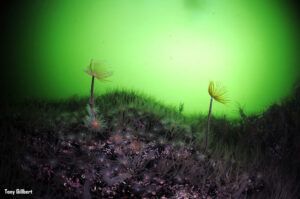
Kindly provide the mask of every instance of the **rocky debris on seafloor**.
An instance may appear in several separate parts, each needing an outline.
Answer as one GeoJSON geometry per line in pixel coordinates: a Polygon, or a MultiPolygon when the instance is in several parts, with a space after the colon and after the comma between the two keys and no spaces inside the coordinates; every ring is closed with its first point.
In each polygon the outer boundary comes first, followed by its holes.
{"type": "Polygon", "coordinates": [[[244,194],[249,194],[260,191],[263,187],[263,183],[262,179],[253,174],[241,175],[222,168],[226,163],[210,159],[200,152],[183,145],[176,145],[166,142],[162,143],[157,140],[152,140],[140,137],[129,132],[118,132],[112,134],[105,139],[95,136],[87,138],[73,134],[65,134],[58,139],[53,135],[28,135],[24,139],[28,144],[22,160],[22,168],[31,174],[32,178],[41,184],[36,189],[36,193],[42,195],[46,193],[55,192],[57,196],[62,196],[68,198],[78,198],[82,197],[87,198],[95,197],[106,198],[223,198],[238,197],[244,194]],[[47,192],[44,191],[42,185],[49,187],[47,192]]]}

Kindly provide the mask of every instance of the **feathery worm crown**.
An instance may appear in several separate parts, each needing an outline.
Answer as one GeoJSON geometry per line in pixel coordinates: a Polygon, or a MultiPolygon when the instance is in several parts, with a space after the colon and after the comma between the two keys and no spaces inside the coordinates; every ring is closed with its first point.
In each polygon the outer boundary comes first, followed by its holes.
{"type": "Polygon", "coordinates": [[[108,71],[107,70],[103,63],[99,62],[94,62],[93,58],[85,71],[88,75],[92,76],[99,80],[106,81],[108,77],[112,76],[112,72],[108,71]]]}
{"type": "Polygon", "coordinates": [[[221,104],[225,104],[229,102],[229,101],[226,96],[227,91],[225,87],[220,85],[221,84],[216,84],[215,82],[211,81],[210,80],[208,88],[208,92],[211,97],[218,102],[223,103],[221,104]]]}

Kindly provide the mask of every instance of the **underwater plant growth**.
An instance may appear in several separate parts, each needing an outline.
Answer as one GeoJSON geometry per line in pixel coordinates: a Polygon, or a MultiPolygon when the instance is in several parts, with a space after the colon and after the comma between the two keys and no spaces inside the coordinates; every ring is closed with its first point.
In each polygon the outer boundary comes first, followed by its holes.
{"type": "Polygon", "coordinates": [[[225,118],[216,118],[212,116],[210,138],[207,152],[203,153],[202,129],[207,125],[206,117],[199,115],[188,117],[181,114],[177,107],[166,106],[152,98],[132,91],[115,90],[95,98],[95,106],[101,110],[101,114],[106,121],[107,128],[101,133],[94,133],[89,129],[82,126],[82,119],[85,114],[84,106],[88,98],[74,98],[63,101],[35,101],[29,100],[7,108],[3,115],[1,122],[1,129],[8,134],[2,134],[1,141],[6,143],[1,151],[0,174],[0,184],[8,187],[18,186],[34,190],[34,198],[124,198],[212,198],[217,199],[240,198],[254,199],[283,198],[299,198],[299,150],[298,143],[299,137],[300,89],[297,89],[292,97],[280,105],[274,105],[263,114],[259,115],[248,116],[241,111],[241,121],[230,121],[225,118]]]}

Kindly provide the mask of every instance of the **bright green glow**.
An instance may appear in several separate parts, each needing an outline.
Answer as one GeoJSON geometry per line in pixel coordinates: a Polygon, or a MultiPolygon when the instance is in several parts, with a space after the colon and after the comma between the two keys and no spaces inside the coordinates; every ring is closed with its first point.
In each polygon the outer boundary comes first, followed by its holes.
{"type": "Polygon", "coordinates": [[[73,95],[89,95],[90,78],[83,71],[91,58],[104,60],[114,73],[111,83],[105,83],[97,82],[95,86],[98,94],[112,88],[126,88],[138,90],[155,97],[167,104],[177,105],[182,101],[185,105],[185,113],[207,112],[209,101],[207,90],[209,80],[219,81],[227,87],[229,97],[233,103],[226,106],[214,103],[213,113],[225,113],[231,116],[236,114],[237,103],[244,105],[248,113],[259,112],[272,103],[277,101],[288,94],[295,79],[293,66],[294,52],[292,25],[288,20],[288,14],[273,1],[213,0],[114,0],[92,1],[57,1],[56,5],[36,6],[41,9],[34,18],[31,28],[36,28],[33,35],[35,44],[31,49],[31,54],[25,55],[28,60],[35,60],[34,64],[26,70],[33,70],[36,77],[30,83],[39,95],[50,98],[65,97],[73,95]]]}

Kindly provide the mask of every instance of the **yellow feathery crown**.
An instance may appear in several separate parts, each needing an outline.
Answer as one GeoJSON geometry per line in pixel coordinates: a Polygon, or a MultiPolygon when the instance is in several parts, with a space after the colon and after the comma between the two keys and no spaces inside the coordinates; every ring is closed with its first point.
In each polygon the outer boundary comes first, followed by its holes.
{"type": "Polygon", "coordinates": [[[99,80],[106,81],[108,80],[106,79],[112,75],[112,72],[107,71],[104,66],[103,63],[98,62],[94,62],[92,59],[89,65],[85,71],[88,75],[93,76],[97,79],[99,80]]]}
{"type": "Polygon", "coordinates": [[[223,103],[221,104],[225,104],[229,102],[229,101],[226,97],[227,90],[224,88],[226,87],[224,87],[219,84],[215,84],[215,82],[211,81],[210,80],[208,88],[208,92],[211,97],[218,102],[223,103]]]}

